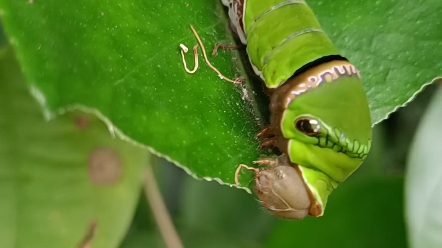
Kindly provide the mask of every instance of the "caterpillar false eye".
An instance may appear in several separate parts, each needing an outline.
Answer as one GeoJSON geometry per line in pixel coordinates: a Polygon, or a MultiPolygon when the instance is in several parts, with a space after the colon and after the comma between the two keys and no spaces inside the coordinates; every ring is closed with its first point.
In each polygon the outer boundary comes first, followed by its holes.
{"type": "Polygon", "coordinates": [[[297,130],[298,130],[309,136],[315,136],[319,134],[320,126],[319,122],[318,121],[314,119],[301,118],[297,120],[296,119],[295,125],[297,130]]]}

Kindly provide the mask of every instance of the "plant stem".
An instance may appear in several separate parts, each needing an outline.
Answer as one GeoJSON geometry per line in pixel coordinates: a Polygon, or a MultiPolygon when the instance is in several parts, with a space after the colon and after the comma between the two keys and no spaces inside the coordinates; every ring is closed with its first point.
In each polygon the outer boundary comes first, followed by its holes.
{"type": "Polygon", "coordinates": [[[158,226],[160,232],[168,248],[182,248],[183,246],[181,241],[176,231],[172,221],[162,198],[157,185],[152,166],[148,166],[144,179],[144,188],[147,199],[152,211],[154,217],[158,226]]]}

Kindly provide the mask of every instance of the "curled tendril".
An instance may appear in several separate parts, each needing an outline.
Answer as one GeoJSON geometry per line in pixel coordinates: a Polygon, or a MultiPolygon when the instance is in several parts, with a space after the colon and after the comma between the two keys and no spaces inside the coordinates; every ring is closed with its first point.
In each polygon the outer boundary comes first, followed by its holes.
{"type": "Polygon", "coordinates": [[[198,45],[196,45],[193,47],[194,61],[194,67],[192,70],[188,69],[186,61],[185,56],[184,54],[188,52],[189,49],[183,44],[180,44],[182,59],[184,66],[185,71],[190,74],[192,74],[196,72],[199,66],[198,63],[198,55],[197,48],[198,50],[198,45]]]}
{"type": "Polygon", "coordinates": [[[242,169],[244,169],[249,170],[254,172],[255,176],[259,174],[259,169],[245,165],[246,164],[240,164],[237,168],[235,172],[234,180],[236,185],[240,186],[239,178],[239,174],[242,169]]]}
{"type": "Polygon", "coordinates": [[[236,84],[240,84],[245,81],[244,80],[243,78],[237,78],[234,80],[230,79],[226,77],[215,67],[211,64],[207,57],[206,51],[204,45],[199,36],[197,32],[191,24],[190,27],[196,38],[201,48],[205,61],[209,67],[217,73],[220,78],[226,81],[236,84]]]}

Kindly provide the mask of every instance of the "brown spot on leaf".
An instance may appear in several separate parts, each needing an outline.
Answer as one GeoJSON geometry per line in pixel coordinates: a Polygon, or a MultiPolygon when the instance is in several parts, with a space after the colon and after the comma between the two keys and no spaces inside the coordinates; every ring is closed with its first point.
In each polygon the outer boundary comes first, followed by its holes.
{"type": "Polygon", "coordinates": [[[91,151],[88,160],[88,165],[89,175],[93,183],[97,185],[112,185],[118,182],[121,177],[123,169],[123,165],[122,161],[118,155],[113,149],[105,147],[97,148],[91,151]]]}

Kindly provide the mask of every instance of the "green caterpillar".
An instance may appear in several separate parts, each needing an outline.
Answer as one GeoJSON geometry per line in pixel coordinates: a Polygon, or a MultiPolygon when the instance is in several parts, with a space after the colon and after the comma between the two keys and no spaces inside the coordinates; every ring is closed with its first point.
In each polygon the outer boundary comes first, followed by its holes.
{"type": "Polygon", "coordinates": [[[222,0],[227,7],[232,26],[242,42],[247,45],[247,52],[255,73],[260,76],[271,93],[271,125],[260,133],[260,137],[270,137],[261,145],[274,145],[284,153],[280,158],[266,158],[258,160],[258,164],[267,165],[267,169],[256,169],[243,165],[238,168],[237,173],[242,168],[255,170],[255,191],[261,203],[267,210],[280,217],[292,219],[301,219],[309,215],[317,217],[323,215],[327,200],[332,191],[361,165],[369,153],[372,133],[369,107],[359,72],[348,60],[341,56],[321,27],[316,17],[304,0],[222,0]]]}

